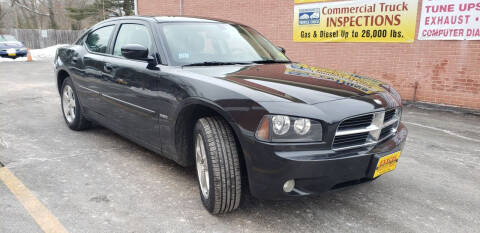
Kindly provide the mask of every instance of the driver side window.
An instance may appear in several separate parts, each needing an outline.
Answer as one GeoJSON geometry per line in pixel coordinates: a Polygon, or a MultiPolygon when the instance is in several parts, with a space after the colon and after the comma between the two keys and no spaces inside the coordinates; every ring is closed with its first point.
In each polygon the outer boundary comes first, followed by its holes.
{"type": "Polygon", "coordinates": [[[109,26],[103,27],[89,34],[85,41],[85,43],[88,48],[91,52],[104,53],[108,52],[107,51],[108,45],[109,40],[114,28],[114,24],[109,26]]]}
{"type": "Polygon", "coordinates": [[[139,24],[122,24],[115,42],[114,48],[113,55],[118,56],[122,56],[121,52],[121,48],[125,45],[130,44],[136,44],[141,45],[148,48],[150,54],[153,48],[153,44],[150,33],[147,27],[143,25],[139,24]]]}

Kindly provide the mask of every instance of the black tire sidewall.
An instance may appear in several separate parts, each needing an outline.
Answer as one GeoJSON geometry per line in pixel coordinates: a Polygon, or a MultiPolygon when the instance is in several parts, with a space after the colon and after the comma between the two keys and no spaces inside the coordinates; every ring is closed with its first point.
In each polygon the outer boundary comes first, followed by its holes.
{"type": "MultiPolygon", "coordinates": [[[[206,153],[208,169],[209,183],[209,189],[208,196],[206,199],[204,196],[201,189],[197,170],[196,173],[198,186],[202,203],[207,209],[211,214],[214,210],[215,206],[215,195],[214,180],[212,164],[211,157],[211,153],[209,149],[209,147],[207,143],[207,139],[208,139],[205,131],[200,122],[197,122],[196,127],[195,125],[194,135],[193,140],[194,138],[194,151],[195,154],[196,139],[199,133],[202,137],[206,153]]],[[[194,156],[196,160],[196,157],[194,153],[194,156]]]]}
{"type": "Polygon", "coordinates": [[[76,91],[75,87],[74,87],[73,83],[69,77],[67,77],[62,84],[61,93],[61,107],[62,115],[65,121],[69,128],[73,129],[77,129],[79,127],[81,115],[81,109],[76,91]],[[75,98],[75,104],[76,108],[75,111],[75,116],[74,121],[70,123],[66,118],[64,111],[63,104],[63,94],[64,90],[67,85],[71,87],[73,94],[75,98]]]}

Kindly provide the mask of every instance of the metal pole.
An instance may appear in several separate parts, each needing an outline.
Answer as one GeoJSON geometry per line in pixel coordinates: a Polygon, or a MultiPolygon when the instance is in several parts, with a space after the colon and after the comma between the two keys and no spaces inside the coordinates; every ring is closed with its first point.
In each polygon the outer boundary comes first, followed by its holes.
{"type": "Polygon", "coordinates": [[[183,0],[180,0],[180,16],[184,15],[183,14],[183,0]]]}
{"type": "Polygon", "coordinates": [[[103,20],[105,20],[105,11],[104,0],[102,0],[102,12],[103,20]]]}
{"type": "Polygon", "coordinates": [[[138,0],[134,0],[134,7],[135,15],[138,15],[138,0]]]}

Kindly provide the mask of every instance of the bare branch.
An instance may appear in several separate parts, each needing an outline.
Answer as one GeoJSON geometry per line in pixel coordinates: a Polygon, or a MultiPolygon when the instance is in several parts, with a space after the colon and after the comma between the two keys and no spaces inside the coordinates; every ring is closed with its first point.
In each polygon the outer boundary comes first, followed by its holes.
{"type": "Polygon", "coordinates": [[[116,16],[120,16],[118,11],[110,9],[105,9],[106,12],[109,12],[115,15],[116,16]]]}
{"type": "Polygon", "coordinates": [[[48,8],[49,8],[48,4],[44,1],[40,0],[38,1],[43,7],[48,8]]]}
{"type": "Polygon", "coordinates": [[[27,6],[23,4],[22,4],[17,0],[11,0],[12,6],[15,5],[28,11],[35,14],[45,16],[49,16],[51,15],[47,13],[43,13],[30,8],[27,6]]]}

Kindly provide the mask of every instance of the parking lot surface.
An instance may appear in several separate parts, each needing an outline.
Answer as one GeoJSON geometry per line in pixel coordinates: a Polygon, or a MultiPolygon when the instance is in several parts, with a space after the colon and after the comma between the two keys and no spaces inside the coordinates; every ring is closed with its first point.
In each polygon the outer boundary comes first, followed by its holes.
{"type": "MultiPolygon", "coordinates": [[[[373,182],[328,192],[318,196],[289,201],[262,201],[248,196],[239,210],[230,214],[212,216],[202,207],[193,169],[183,168],[164,158],[140,147],[101,127],[79,132],[68,130],[61,113],[59,96],[57,92],[52,62],[36,62],[28,63],[10,62],[0,64],[0,162],[24,184],[68,232],[299,232],[480,232],[480,117],[472,115],[406,107],[402,118],[409,130],[407,145],[401,156],[396,170],[385,175],[373,182]]],[[[43,228],[36,222],[31,213],[3,180],[0,184],[0,232],[41,232],[43,228]]]]}

